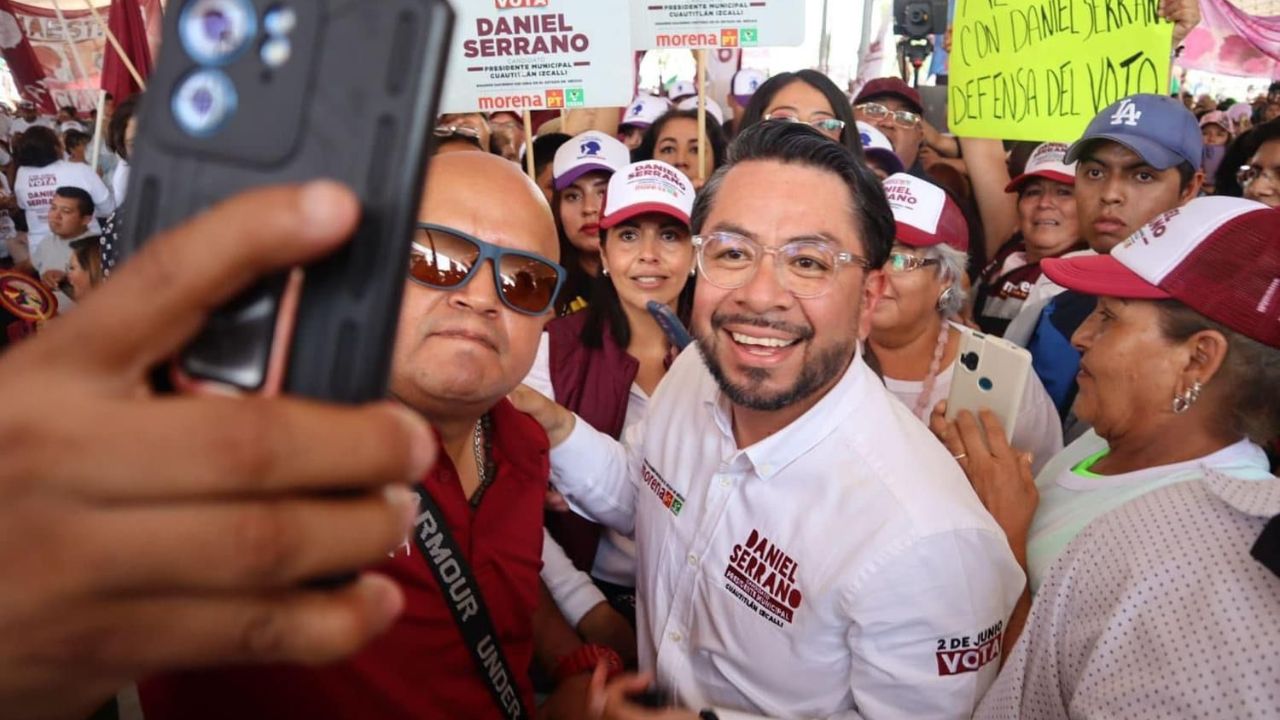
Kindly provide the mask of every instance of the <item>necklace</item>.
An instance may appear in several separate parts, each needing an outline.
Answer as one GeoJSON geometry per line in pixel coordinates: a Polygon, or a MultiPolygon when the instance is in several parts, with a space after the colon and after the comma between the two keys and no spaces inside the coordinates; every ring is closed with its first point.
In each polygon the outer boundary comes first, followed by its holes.
{"type": "Polygon", "coordinates": [[[927,424],[929,420],[929,414],[932,409],[929,405],[930,397],[935,386],[937,377],[949,337],[949,323],[944,319],[938,336],[928,373],[924,382],[921,393],[917,400],[913,413],[927,424]]]}
{"type": "Polygon", "coordinates": [[[473,443],[479,486],[483,488],[487,483],[488,470],[487,465],[487,434],[485,424],[486,417],[482,416],[476,423],[473,434],[473,443]]]}

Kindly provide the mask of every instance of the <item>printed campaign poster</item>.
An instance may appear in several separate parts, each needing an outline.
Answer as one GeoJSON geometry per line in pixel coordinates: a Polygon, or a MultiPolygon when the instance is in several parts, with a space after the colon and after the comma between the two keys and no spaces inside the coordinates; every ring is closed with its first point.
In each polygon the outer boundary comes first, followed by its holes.
{"type": "Polygon", "coordinates": [[[449,56],[442,108],[443,112],[561,109],[625,106],[630,102],[634,85],[632,49],[622,38],[626,37],[627,0],[452,0],[458,19],[449,56]]]}
{"type": "Polygon", "coordinates": [[[663,48],[714,48],[781,47],[802,45],[805,38],[805,3],[800,0],[635,0],[631,4],[632,40],[636,50],[663,48]]]}
{"type": "Polygon", "coordinates": [[[1079,138],[1090,120],[1101,110],[1121,98],[1136,93],[1168,94],[1172,24],[1157,17],[1157,0],[958,0],[952,30],[947,110],[949,131],[962,136],[1070,143],[1079,138]]]}

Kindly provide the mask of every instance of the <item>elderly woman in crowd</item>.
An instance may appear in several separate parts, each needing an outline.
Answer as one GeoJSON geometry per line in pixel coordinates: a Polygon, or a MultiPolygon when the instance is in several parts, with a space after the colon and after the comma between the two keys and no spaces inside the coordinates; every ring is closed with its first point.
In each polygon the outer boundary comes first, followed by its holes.
{"type": "MultiPolygon", "coordinates": [[[[961,338],[972,330],[953,322],[966,301],[961,284],[967,260],[968,230],[959,208],[941,189],[916,177],[900,173],[890,176],[884,184],[896,221],[896,238],[886,270],[887,286],[874,311],[868,344],[888,389],[926,423],[932,409],[949,394],[961,338]]],[[[1062,449],[1061,424],[1052,402],[1034,374],[1029,374],[1013,433],[1013,445],[1033,455],[1037,468],[1062,449]]]]}
{"type": "Polygon", "coordinates": [[[1067,288],[1099,295],[1099,310],[1074,339],[1085,352],[1077,411],[1092,418],[1099,435],[1082,437],[1033,487],[1000,444],[969,462],[970,475],[1017,550],[1024,548],[1038,591],[1025,634],[976,716],[980,718],[1183,717],[1194,707],[1220,717],[1270,717],[1277,707],[1275,664],[1280,652],[1280,510],[1280,481],[1268,474],[1258,443],[1275,438],[1280,428],[1280,298],[1275,295],[1280,255],[1274,236],[1280,212],[1244,199],[1201,198],[1152,222],[1110,255],[1047,262],[1046,272],[1067,288]],[[1030,543],[1020,541],[1030,520],[1030,543]]]}
{"type": "Polygon", "coordinates": [[[1269,463],[1262,446],[1275,438],[1280,427],[1280,408],[1274,388],[1280,387],[1280,300],[1266,266],[1275,267],[1274,214],[1266,215],[1265,206],[1237,198],[1208,197],[1158,217],[1122,245],[1119,259],[1091,256],[1046,262],[1046,274],[1059,285],[1100,296],[1097,308],[1071,339],[1082,356],[1075,413],[1093,427],[1047,464],[1033,483],[1030,464],[1005,444],[999,422],[987,412],[979,420],[964,412],[951,424],[936,411],[930,425],[963,466],[981,499],[1005,530],[1016,556],[1027,565],[1030,592],[1035,593],[1049,568],[1073,537],[1095,518],[1157,488],[1203,477],[1209,470],[1243,479],[1269,477],[1269,463]],[[1115,267],[1121,260],[1143,279],[1115,267]]]}

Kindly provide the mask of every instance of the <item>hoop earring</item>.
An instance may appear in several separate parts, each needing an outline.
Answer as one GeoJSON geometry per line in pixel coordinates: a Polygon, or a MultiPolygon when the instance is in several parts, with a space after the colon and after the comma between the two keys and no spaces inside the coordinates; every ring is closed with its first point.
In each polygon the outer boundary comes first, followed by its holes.
{"type": "Polygon", "coordinates": [[[950,305],[954,302],[955,297],[960,292],[956,286],[953,285],[948,287],[940,294],[936,304],[936,310],[941,313],[950,305]]]}
{"type": "Polygon", "coordinates": [[[1198,381],[1193,381],[1191,386],[1180,395],[1175,395],[1172,404],[1172,409],[1175,414],[1185,414],[1198,400],[1203,388],[1202,382],[1198,381]]]}

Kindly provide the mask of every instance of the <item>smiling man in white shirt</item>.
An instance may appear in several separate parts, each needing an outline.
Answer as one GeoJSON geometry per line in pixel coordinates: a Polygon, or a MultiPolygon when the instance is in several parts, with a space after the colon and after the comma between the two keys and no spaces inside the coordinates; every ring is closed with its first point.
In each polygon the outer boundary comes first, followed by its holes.
{"type": "MultiPolygon", "coordinates": [[[[549,430],[553,480],[577,510],[636,538],[638,550],[638,636],[640,661],[666,702],[694,710],[663,710],[662,718],[825,717],[856,718],[967,718],[1000,667],[1000,633],[1025,581],[1003,535],[979,503],[955,462],[863,362],[858,349],[883,282],[879,272],[893,240],[892,214],[874,175],[842,147],[804,125],[766,122],[748,130],[733,144],[729,163],[710,180],[693,209],[700,276],[692,321],[697,347],[680,355],[653,395],[647,421],[629,429],[621,445],[529,391],[516,399],[549,430]]],[[[604,719],[649,717],[630,697],[645,679],[619,678],[594,694],[594,708],[604,719]]]]}

